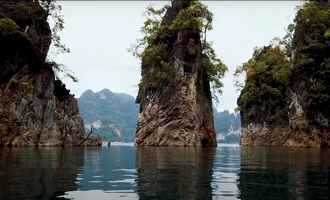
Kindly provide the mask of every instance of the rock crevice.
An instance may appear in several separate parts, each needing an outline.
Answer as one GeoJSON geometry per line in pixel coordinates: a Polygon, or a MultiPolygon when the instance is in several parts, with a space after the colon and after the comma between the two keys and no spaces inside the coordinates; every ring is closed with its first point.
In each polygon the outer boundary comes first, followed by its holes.
{"type": "MultiPolygon", "coordinates": [[[[170,69],[166,75],[170,77],[164,81],[158,79],[154,85],[147,82],[140,86],[137,101],[140,105],[140,109],[136,137],[136,144],[140,146],[216,146],[216,140],[213,122],[212,108],[212,104],[209,81],[205,70],[201,61],[201,41],[199,31],[192,29],[181,29],[183,30],[170,31],[163,37],[158,38],[160,45],[166,45],[168,55],[167,59],[170,69]]],[[[173,1],[172,6],[168,8],[162,23],[171,23],[180,11],[190,5],[190,1],[173,1]]],[[[154,66],[142,61],[142,79],[152,76],[156,68],[161,66],[154,66]]]]}
{"type": "MultiPolygon", "coordinates": [[[[281,89],[279,83],[272,88],[280,90],[281,98],[259,98],[260,104],[245,105],[242,103],[247,93],[248,85],[244,88],[239,100],[239,104],[243,105],[241,112],[242,120],[242,134],[241,141],[242,145],[264,145],[285,146],[326,148],[330,148],[330,112],[329,108],[330,98],[330,61],[329,55],[330,49],[330,30],[330,5],[329,1],[308,2],[299,10],[295,20],[296,24],[292,42],[292,48],[288,80],[284,88],[281,89]],[[257,116],[265,116],[263,119],[257,116]],[[281,113],[285,115],[278,115],[281,113]],[[269,119],[276,119],[274,121],[269,119]]],[[[257,78],[261,77],[256,74],[257,78]]],[[[261,87],[256,89],[262,89],[261,87]]]]}

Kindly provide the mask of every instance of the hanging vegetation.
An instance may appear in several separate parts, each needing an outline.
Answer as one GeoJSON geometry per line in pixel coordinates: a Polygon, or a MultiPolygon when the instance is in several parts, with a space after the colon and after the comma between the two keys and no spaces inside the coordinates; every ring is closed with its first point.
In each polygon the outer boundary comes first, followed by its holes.
{"type": "Polygon", "coordinates": [[[160,87],[167,84],[172,79],[176,76],[174,66],[171,59],[171,54],[175,41],[174,39],[179,31],[188,30],[192,30],[200,34],[203,39],[200,54],[202,66],[208,75],[208,79],[211,83],[213,90],[218,93],[221,93],[221,89],[223,85],[221,81],[227,69],[227,68],[216,55],[214,50],[206,38],[207,31],[213,30],[212,29],[213,14],[200,1],[194,0],[193,1],[181,2],[189,4],[189,5],[179,11],[173,20],[166,20],[165,14],[169,6],[164,6],[163,8],[157,9],[153,7],[148,7],[146,13],[147,18],[142,28],[143,38],[137,41],[137,45],[131,49],[134,55],[138,57],[142,62],[143,68],[142,66],[143,79],[141,80],[140,87],[160,87]],[[148,71],[148,73],[143,72],[148,71]]]}

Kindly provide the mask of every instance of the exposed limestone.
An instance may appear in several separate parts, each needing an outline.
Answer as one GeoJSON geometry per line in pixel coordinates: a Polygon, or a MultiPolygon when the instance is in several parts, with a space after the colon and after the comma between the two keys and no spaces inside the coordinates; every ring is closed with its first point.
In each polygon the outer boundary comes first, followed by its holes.
{"type": "MultiPolygon", "coordinates": [[[[171,47],[170,65],[175,71],[173,77],[171,75],[169,82],[159,87],[148,87],[140,86],[137,102],[140,103],[140,112],[138,122],[136,137],[136,144],[139,146],[216,146],[216,139],[213,122],[211,96],[209,82],[206,72],[201,63],[201,42],[199,32],[194,30],[181,30],[167,34],[165,44],[171,47]]],[[[185,2],[179,1],[173,1],[173,5],[167,11],[163,23],[167,23],[173,20],[180,10],[189,5],[189,1],[185,2]]],[[[143,63],[142,64],[142,76],[145,77],[149,75],[153,72],[153,68],[143,63]]]]}
{"type": "Polygon", "coordinates": [[[38,2],[26,1],[8,1],[1,3],[0,14],[0,18],[4,21],[9,21],[13,24],[17,24],[18,28],[12,29],[5,28],[0,26],[0,65],[1,69],[0,74],[0,145],[9,146],[56,146],[79,145],[84,138],[85,132],[83,122],[80,116],[76,99],[69,92],[59,80],[55,80],[55,75],[51,65],[44,62],[51,42],[51,34],[44,10],[40,6],[38,2]],[[25,15],[23,11],[30,13],[25,15]]]}
{"type": "MultiPolygon", "coordinates": [[[[305,147],[330,148],[330,89],[329,85],[330,75],[329,71],[330,41],[326,34],[330,27],[330,5],[329,1],[317,1],[307,3],[298,13],[296,19],[296,26],[292,44],[292,63],[288,86],[283,93],[286,99],[286,105],[266,110],[264,105],[252,105],[242,110],[241,115],[243,117],[241,145],[261,145],[282,146],[305,147]],[[286,112],[287,120],[280,124],[272,123],[262,123],[268,121],[271,116],[276,116],[281,110],[286,112]],[[259,111],[254,113],[254,116],[261,116],[266,112],[269,116],[262,118],[251,117],[250,113],[253,113],[255,106],[259,111]]],[[[280,102],[282,99],[271,99],[275,102],[280,102]]],[[[269,100],[263,99],[264,103],[269,103],[269,100]]],[[[284,117],[276,117],[280,121],[284,117]]]]}
{"type": "Polygon", "coordinates": [[[251,126],[242,129],[241,145],[246,146],[279,146],[302,147],[313,147],[317,148],[329,146],[330,138],[328,134],[320,134],[320,129],[302,129],[280,128],[267,128],[269,127],[251,125],[251,126]]]}

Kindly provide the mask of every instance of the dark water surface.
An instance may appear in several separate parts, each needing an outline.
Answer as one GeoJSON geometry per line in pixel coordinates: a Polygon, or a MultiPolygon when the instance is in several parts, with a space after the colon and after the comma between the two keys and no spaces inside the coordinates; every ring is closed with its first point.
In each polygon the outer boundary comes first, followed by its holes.
{"type": "Polygon", "coordinates": [[[167,148],[137,148],[130,146],[113,146],[109,148],[67,149],[56,148],[38,149],[0,149],[0,200],[57,199],[86,199],[97,200],[136,199],[147,200],[156,199],[165,200],[169,199],[206,200],[210,199],[233,200],[237,199],[248,200],[268,199],[277,200],[296,199],[329,200],[329,178],[330,152],[313,149],[263,148],[243,148],[232,146],[213,149],[167,148]]]}

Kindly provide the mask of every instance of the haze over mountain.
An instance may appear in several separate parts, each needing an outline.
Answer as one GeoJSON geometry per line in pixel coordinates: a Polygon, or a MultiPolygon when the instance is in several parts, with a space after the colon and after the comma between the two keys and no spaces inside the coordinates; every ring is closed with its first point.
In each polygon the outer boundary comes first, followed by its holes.
{"type": "MultiPolygon", "coordinates": [[[[135,104],[135,98],[130,95],[122,93],[114,93],[108,89],[104,89],[96,93],[95,91],[88,90],[83,93],[78,100],[81,115],[84,120],[86,129],[90,130],[93,125],[94,133],[101,135],[104,139],[114,141],[123,141],[130,142],[134,141],[135,135],[138,112],[138,104],[135,104]]],[[[228,111],[219,112],[215,111],[214,116],[215,126],[216,132],[221,134],[221,137],[218,133],[218,138],[227,141],[231,143],[239,141],[240,119],[239,115],[236,113],[231,113],[228,111]]]]}
{"type": "Polygon", "coordinates": [[[135,102],[135,98],[127,94],[119,93],[114,93],[107,89],[104,89],[100,91],[95,93],[91,90],[85,91],[78,100],[80,111],[82,116],[84,120],[86,129],[94,128],[96,133],[104,137],[104,139],[115,140],[130,141],[134,141],[134,136],[137,118],[138,110],[138,106],[135,102]]]}

